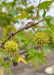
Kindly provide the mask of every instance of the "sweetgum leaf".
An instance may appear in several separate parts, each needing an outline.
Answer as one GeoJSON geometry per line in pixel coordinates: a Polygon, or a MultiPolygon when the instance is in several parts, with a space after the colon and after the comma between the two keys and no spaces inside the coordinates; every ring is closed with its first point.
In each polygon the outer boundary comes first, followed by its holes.
{"type": "Polygon", "coordinates": [[[53,2],[54,1],[45,1],[41,3],[40,4],[39,9],[48,9],[49,7],[53,2]]]}

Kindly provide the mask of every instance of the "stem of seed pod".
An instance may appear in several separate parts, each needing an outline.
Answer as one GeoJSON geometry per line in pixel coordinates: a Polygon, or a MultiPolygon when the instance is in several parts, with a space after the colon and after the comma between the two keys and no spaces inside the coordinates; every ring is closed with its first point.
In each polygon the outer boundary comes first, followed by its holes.
{"type": "Polygon", "coordinates": [[[15,56],[19,58],[21,56],[16,55],[15,56]]]}

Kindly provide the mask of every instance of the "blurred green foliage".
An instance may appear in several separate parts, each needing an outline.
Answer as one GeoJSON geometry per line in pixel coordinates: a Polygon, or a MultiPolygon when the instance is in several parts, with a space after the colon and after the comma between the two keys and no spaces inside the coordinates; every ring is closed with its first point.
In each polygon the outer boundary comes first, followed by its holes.
{"type": "MultiPolygon", "coordinates": [[[[53,2],[53,0],[49,1],[47,1],[41,2],[39,7],[39,11],[43,10],[42,18],[39,13],[38,13],[36,21],[38,21],[42,19],[46,20],[45,21],[41,23],[36,26],[32,27],[37,31],[35,32],[39,32],[43,31],[46,32],[49,38],[50,43],[46,46],[45,45],[42,49],[42,52],[40,52],[38,51],[39,47],[38,49],[34,49],[30,48],[28,50],[28,47],[32,47],[37,45],[33,42],[33,38],[35,34],[33,30],[31,29],[25,30],[20,32],[12,38],[12,39],[18,43],[19,45],[19,50],[25,49],[27,53],[26,52],[25,59],[28,61],[30,61],[35,64],[35,69],[37,70],[39,62],[40,60],[41,62],[41,63],[45,64],[47,60],[46,54],[45,54],[47,50],[48,49],[52,51],[53,53],[54,51],[52,48],[54,45],[54,17],[50,16],[51,15],[46,16],[47,12],[48,10],[49,12],[50,7],[49,7],[53,2]],[[38,26],[42,26],[44,27],[39,27],[38,26]],[[47,27],[45,27],[43,26],[45,26],[49,26],[47,27]]],[[[1,1],[0,8],[0,28],[2,27],[3,29],[1,34],[0,32],[0,37],[2,33],[2,39],[0,39],[0,42],[4,41],[8,36],[9,36],[10,32],[15,32],[16,30],[15,24],[17,23],[18,24],[19,22],[19,18],[20,20],[20,21],[25,18],[28,20],[32,18],[34,18],[34,11],[35,7],[33,5],[27,6],[30,4],[28,3],[24,3],[23,1],[19,2],[18,0],[14,0],[11,2],[5,2],[8,0],[2,0],[4,1],[0,0],[1,1]],[[25,8],[22,7],[24,6],[25,8]]],[[[9,61],[6,63],[5,62],[3,58],[3,57],[4,56],[8,57],[9,60],[11,57],[13,57],[13,58],[16,62],[18,60],[16,56],[15,57],[9,55],[10,54],[7,54],[1,51],[0,53],[1,55],[1,52],[3,56],[1,58],[0,56],[0,62],[1,66],[3,66],[7,68],[7,69],[10,73],[12,75],[10,68],[10,65],[14,63],[13,62],[9,62],[9,61]]],[[[19,28],[22,28],[23,24],[22,26],[19,28]]],[[[1,28],[0,31],[1,33],[1,28]]],[[[37,6],[38,8],[38,5],[37,6]]]]}

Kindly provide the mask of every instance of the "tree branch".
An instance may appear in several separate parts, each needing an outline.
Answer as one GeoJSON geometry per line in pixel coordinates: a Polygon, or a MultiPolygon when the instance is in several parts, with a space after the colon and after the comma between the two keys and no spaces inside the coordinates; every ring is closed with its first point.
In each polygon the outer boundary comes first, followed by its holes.
{"type": "Polygon", "coordinates": [[[26,50],[27,49],[37,49],[42,47],[32,46],[34,47],[30,47],[22,49],[19,51],[17,52],[21,55],[25,53],[27,53],[26,50]]]}
{"type": "Polygon", "coordinates": [[[36,31],[32,26],[32,30],[36,33],[36,31]]]}
{"type": "Polygon", "coordinates": [[[20,29],[13,33],[11,33],[9,37],[2,42],[0,46],[1,48],[3,46],[5,42],[11,38],[11,34],[12,34],[12,37],[18,33],[19,32],[25,29],[28,29],[38,24],[43,21],[45,20],[42,20],[36,23],[31,23],[30,25],[26,25],[26,26],[20,29]]]}

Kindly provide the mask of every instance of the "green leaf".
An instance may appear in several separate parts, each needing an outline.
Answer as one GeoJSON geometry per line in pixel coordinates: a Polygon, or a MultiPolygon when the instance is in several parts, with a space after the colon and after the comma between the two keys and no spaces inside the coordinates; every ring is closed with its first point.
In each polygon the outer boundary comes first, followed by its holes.
{"type": "Polygon", "coordinates": [[[54,24],[54,17],[53,17],[49,15],[45,17],[47,18],[51,18],[50,23],[54,24]]]}
{"type": "Polygon", "coordinates": [[[43,51],[45,54],[48,48],[47,47],[47,46],[45,46],[43,47],[43,51]]]}
{"type": "Polygon", "coordinates": [[[47,58],[47,57],[44,52],[42,52],[38,54],[39,60],[42,62],[40,63],[46,64],[47,58]]]}
{"type": "Polygon", "coordinates": [[[52,39],[54,43],[54,32],[52,32],[52,39]]]}
{"type": "Polygon", "coordinates": [[[18,57],[15,56],[15,57],[12,58],[17,62],[18,61],[18,57]]]}
{"type": "Polygon", "coordinates": [[[6,6],[8,4],[4,1],[2,1],[2,6],[6,6]]]}
{"type": "Polygon", "coordinates": [[[17,16],[13,18],[13,20],[18,18],[22,19],[25,18],[29,19],[31,17],[27,12],[23,11],[19,12],[21,13],[21,15],[17,15],[17,16]]]}
{"type": "Polygon", "coordinates": [[[49,45],[48,48],[50,51],[54,52],[54,51],[49,45]]]}
{"type": "Polygon", "coordinates": [[[11,69],[10,68],[10,64],[11,66],[12,62],[8,62],[4,64],[3,67],[5,67],[7,72],[11,73],[9,74],[12,75],[11,69]]]}
{"type": "Polygon", "coordinates": [[[48,25],[52,32],[53,31],[54,33],[54,26],[51,22],[50,24],[51,18],[46,19],[48,18],[44,18],[48,25]]]}
{"type": "Polygon", "coordinates": [[[0,57],[0,64],[4,64],[4,61],[2,57],[0,57]]]}
{"type": "Polygon", "coordinates": [[[54,1],[45,1],[41,3],[40,4],[39,9],[48,9],[49,7],[53,2],[54,1]]]}
{"type": "Polygon", "coordinates": [[[9,13],[10,15],[14,16],[18,14],[18,11],[16,10],[10,10],[9,13]]]}
{"type": "Polygon", "coordinates": [[[48,44],[47,48],[51,51],[54,52],[54,49],[52,49],[52,46],[54,46],[54,44],[48,44]]]}
{"type": "Polygon", "coordinates": [[[42,16],[43,17],[45,17],[46,13],[45,9],[44,12],[42,16]]]}
{"type": "Polygon", "coordinates": [[[41,63],[46,64],[46,63],[43,57],[41,56],[39,56],[39,58],[41,62],[41,63]]]}
{"type": "Polygon", "coordinates": [[[33,12],[34,6],[32,4],[31,6],[26,8],[25,11],[28,13],[32,14],[34,11],[33,12]]]}
{"type": "Polygon", "coordinates": [[[6,67],[7,70],[5,71],[9,72],[10,75],[13,75],[10,68],[8,67],[6,67]]]}
{"type": "Polygon", "coordinates": [[[4,52],[2,52],[3,56],[9,58],[10,58],[10,55],[4,52]]]}
{"type": "Polygon", "coordinates": [[[36,71],[37,70],[39,62],[39,58],[36,56],[34,60],[35,66],[36,71]]]}
{"type": "Polygon", "coordinates": [[[54,17],[52,17],[50,23],[54,24],[54,17]]]}

